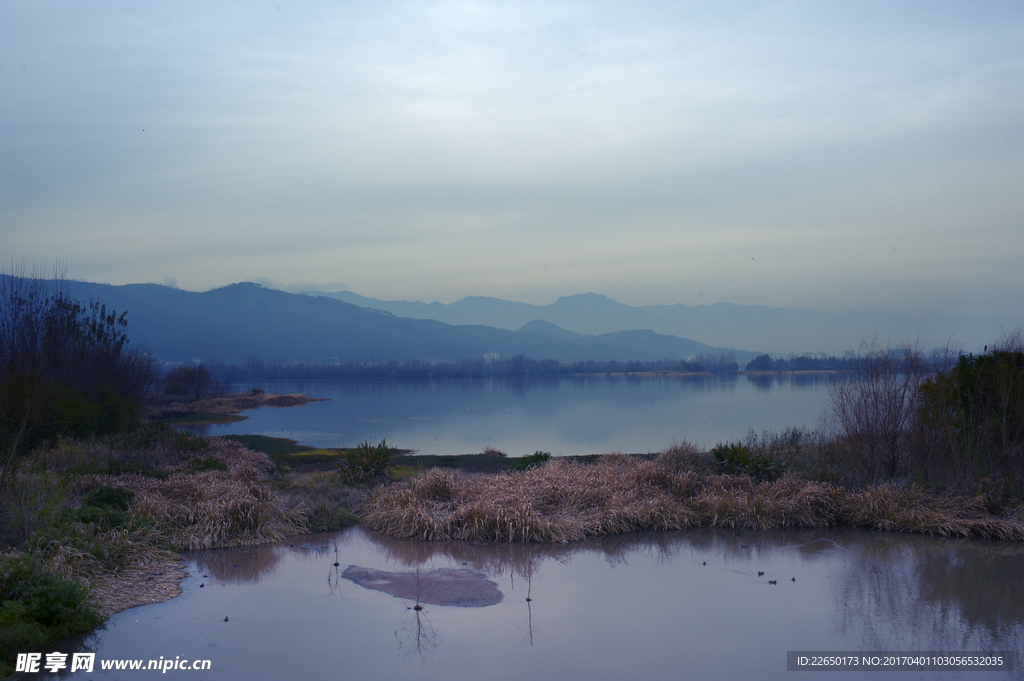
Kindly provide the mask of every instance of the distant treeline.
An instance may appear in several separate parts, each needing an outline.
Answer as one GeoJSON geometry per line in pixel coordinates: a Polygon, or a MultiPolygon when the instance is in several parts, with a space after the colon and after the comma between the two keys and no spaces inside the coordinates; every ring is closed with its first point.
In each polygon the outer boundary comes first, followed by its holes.
{"type": "Polygon", "coordinates": [[[244,364],[207,364],[211,373],[219,380],[231,383],[243,381],[280,379],[411,378],[446,378],[507,377],[656,372],[699,372],[722,373],[737,372],[739,368],[734,356],[730,353],[718,355],[697,355],[686,360],[628,361],[597,361],[563,362],[551,359],[533,359],[520,354],[504,360],[486,361],[482,359],[462,360],[457,362],[401,361],[394,360],[376,361],[349,361],[334,363],[264,361],[253,357],[244,364]]]}
{"type": "Polygon", "coordinates": [[[746,371],[850,371],[856,368],[856,358],[839,358],[832,356],[824,358],[805,356],[799,356],[791,358],[780,358],[774,359],[767,354],[759,356],[747,363],[746,371]]]}
{"type": "MultiPolygon", "coordinates": [[[[866,358],[865,351],[862,347],[855,355],[842,358],[831,356],[827,357],[799,356],[787,358],[773,358],[766,354],[756,357],[746,365],[746,371],[858,371],[866,358]]],[[[947,369],[951,350],[945,348],[935,348],[926,354],[915,346],[913,354],[918,362],[929,371],[936,372],[947,369]]],[[[900,359],[909,351],[903,347],[888,349],[887,353],[900,359]]]]}

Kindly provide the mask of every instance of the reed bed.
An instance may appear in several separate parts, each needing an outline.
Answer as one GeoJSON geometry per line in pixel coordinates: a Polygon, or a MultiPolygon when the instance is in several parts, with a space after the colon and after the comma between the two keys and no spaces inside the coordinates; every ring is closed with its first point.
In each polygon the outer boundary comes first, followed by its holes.
{"type": "Polygon", "coordinates": [[[471,540],[514,542],[557,542],[642,530],[668,530],[699,526],[763,529],[849,525],[881,530],[921,532],[934,535],[1024,540],[1024,522],[990,515],[979,498],[930,495],[914,487],[882,486],[853,491],[831,483],[812,482],[791,477],[760,483],[748,477],[701,474],[679,466],[678,457],[663,455],[652,461],[620,455],[607,455],[591,465],[554,459],[542,468],[485,476],[467,476],[440,469],[432,469],[413,479],[377,489],[363,506],[366,526],[393,537],[429,540],[471,540]]]}
{"type": "Polygon", "coordinates": [[[133,528],[117,527],[107,530],[91,527],[77,536],[61,540],[38,541],[34,549],[46,557],[48,566],[51,571],[89,586],[89,599],[98,613],[105,617],[125,609],[139,605],[166,601],[180,594],[180,581],[186,576],[179,555],[167,549],[165,536],[154,525],[133,528]]]}
{"type": "Polygon", "coordinates": [[[177,549],[200,549],[251,545],[275,541],[307,531],[306,512],[302,507],[286,510],[280,494],[268,487],[263,480],[274,463],[264,454],[255,452],[234,441],[212,438],[209,453],[225,464],[229,470],[194,473],[179,471],[165,480],[136,474],[82,476],[82,486],[85,490],[102,486],[121,487],[134,493],[129,510],[135,514],[155,519],[171,542],[177,549]]]}

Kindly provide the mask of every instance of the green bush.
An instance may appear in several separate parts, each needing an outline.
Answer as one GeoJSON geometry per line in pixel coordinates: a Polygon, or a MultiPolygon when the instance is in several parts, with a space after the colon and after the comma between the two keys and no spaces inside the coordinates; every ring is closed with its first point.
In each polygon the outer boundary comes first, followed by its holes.
{"type": "Polygon", "coordinates": [[[1024,487],[1024,352],[995,350],[986,355],[960,355],[956,366],[948,371],[940,372],[922,384],[916,435],[918,439],[916,463],[920,475],[933,484],[959,486],[975,483],[984,478],[995,480],[1010,494],[1019,494],[1024,487]]]}
{"type": "Polygon", "coordinates": [[[0,677],[5,678],[13,672],[13,663],[18,652],[43,651],[55,641],[92,630],[101,624],[104,618],[94,611],[88,603],[88,592],[85,587],[47,572],[39,558],[26,554],[0,555],[0,649],[3,653],[0,659],[0,677]]]}
{"type": "Polygon", "coordinates": [[[732,444],[726,443],[717,445],[711,451],[717,462],[722,473],[736,475],[749,475],[759,480],[773,480],[781,476],[784,468],[783,463],[776,461],[773,453],[756,454],[748,447],[741,443],[732,444]]]}
{"type": "Polygon", "coordinates": [[[543,466],[547,461],[551,459],[551,455],[549,452],[537,451],[533,454],[522,457],[512,462],[509,466],[509,470],[516,471],[524,471],[533,468],[543,466]]]}
{"type": "Polygon", "coordinates": [[[80,507],[70,512],[70,519],[83,523],[88,523],[109,528],[123,525],[129,520],[128,509],[133,493],[120,487],[101,487],[88,493],[83,499],[80,507]]]}
{"type": "Polygon", "coordinates": [[[342,454],[342,461],[339,465],[341,474],[346,483],[350,485],[371,482],[375,480],[387,477],[392,449],[388,447],[384,439],[376,447],[365,441],[355,448],[348,450],[342,454]]]}

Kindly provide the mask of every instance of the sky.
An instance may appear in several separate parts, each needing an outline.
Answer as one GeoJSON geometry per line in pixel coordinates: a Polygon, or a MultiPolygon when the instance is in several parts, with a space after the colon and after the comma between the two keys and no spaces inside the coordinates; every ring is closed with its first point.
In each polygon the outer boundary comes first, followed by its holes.
{"type": "Polygon", "coordinates": [[[0,265],[66,263],[69,278],[117,284],[155,282],[198,291],[246,280],[288,290],[349,290],[375,298],[450,302],[472,294],[547,305],[561,296],[594,291],[631,305],[726,302],[819,310],[871,309],[895,312],[1024,316],[1024,3],[1014,1],[602,2],[182,2],[0,0],[0,265]]]}

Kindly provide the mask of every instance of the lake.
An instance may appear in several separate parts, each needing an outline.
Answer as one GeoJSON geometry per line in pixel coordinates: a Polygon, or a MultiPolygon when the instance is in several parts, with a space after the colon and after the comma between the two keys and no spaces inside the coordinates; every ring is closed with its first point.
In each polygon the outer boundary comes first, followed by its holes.
{"type": "MultiPolygon", "coordinates": [[[[856,651],[953,653],[1007,651],[1014,661],[1024,633],[1024,546],[842,529],[745,532],[710,528],[602,537],[568,544],[485,544],[394,540],[357,527],[337,533],[307,536],[249,549],[194,552],[186,556],[189,572],[183,595],[167,603],[138,607],[113,616],[101,631],[54,647],[65,654],[75,648],[97,654],[96,672],[86,678],[136,679],[140,671],[100,671],[100,659],[208,659],[209,672],[170,670],[166,678],[223,679],[285,679],[294,678],[496,680],[749,679],[794,679],[787,669],[787,651],[856,651]],[[383,579],[355,581],[356,573],[404,579],[408,590],[396,596],[383,579]],[[447,604],[484,583],[495,597],[447,604]],[[442,576],[456,575],[458,587],[444,586],[442,576]]],[[[1017,679],[1013,671],[914,672],[897,675],[902,679],[1017,679]]],[[[878,672],[839,672],[841,679],[878,678],[878,672]]]]}
{"type": "Polygon", "coordinates": [[[263,408],[242,413],[248,421],[187,428],[202,435],[253,434],[286,437],[316,447],[343,447],[386,439],[390,444],[428,454],[477,454],[489,445],[516,457],[542,450],[559,456],[615,452],[642,453],[661,451],[679,440],[707,447],[746,436],[748,429],[781,431],[791,426],[817,428],[827,403],[828,374],[748,376],[736,374],[709,376],[597,376],[518,379],[266,381],[258,384],[237,384],[234,389],[247,391],[255,387],[278,393],[301,393],[330,400],[286,409],[263,408]]]}

